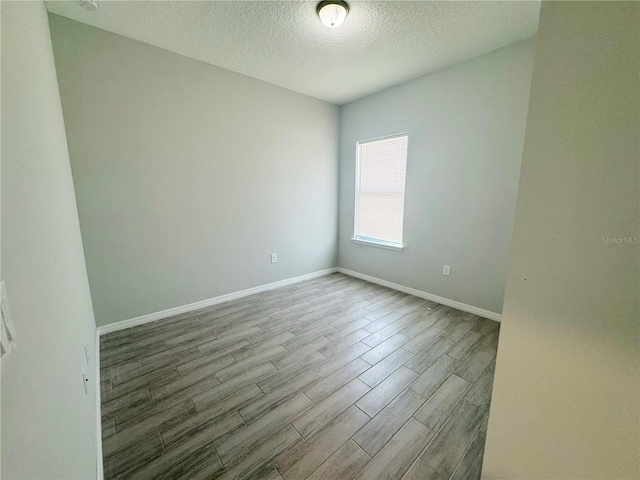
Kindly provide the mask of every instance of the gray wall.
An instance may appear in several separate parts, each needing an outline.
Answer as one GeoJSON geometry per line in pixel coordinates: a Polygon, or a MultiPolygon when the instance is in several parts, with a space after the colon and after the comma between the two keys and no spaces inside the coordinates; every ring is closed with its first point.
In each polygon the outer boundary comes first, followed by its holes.
{"type": "Polygon", "coordinates": [[[2,400],[1,457],[1,475],[3,479],[96,478],[96,414],[94,349],[95,327],[85,264],[46,11],[43,2],[2,2],[1,13],[2,102],[1,115],[2,130],[1,147],[2,163],[1,208],[2,278],[6,283],[17,335],[17,349],[2,359],[1,396],[2,400]],[[85,395],[81,374],[85,366],[90,375],[89,394],[85,395]],[[85,365],[84,342],[90,347],[91,365],[85,365]]]}
{"type": "Polygon", "coordinates": [[[51,14],[50,21],[90,283],[98,325],[102,325],[335,266],[338,157],[338,107],[330,104],[51,14]],[[278,253],[278,264],[270,264],[270,253],[278,253]]]}
{"type": "Polygon", "coordinates": [[[640,4],[633,2],[543,2],[509,269],[482,478],[491,479],[635,479],[640,478],[639,371],[639,245],[635,243],[608,243],[603,237],[630,237],[637,242],[639,233],[640,97],[640,4]]]}
{"type": "Polygon", "coordinates": [[[341,110],[339,244],[339,266],[494,312],[502,312],[506,260],[511,236],[527,111],[535,41],[530,40],[519,45],[508,47],[370,96],[345,106],[341,110]],[[397,252],[351,243],[353,232],[356,141],[400,132],[409,132],[404,230],[405,251],[397,252]],[[442,276],[443,264],[451,265],[451,277],[442,276]]]}

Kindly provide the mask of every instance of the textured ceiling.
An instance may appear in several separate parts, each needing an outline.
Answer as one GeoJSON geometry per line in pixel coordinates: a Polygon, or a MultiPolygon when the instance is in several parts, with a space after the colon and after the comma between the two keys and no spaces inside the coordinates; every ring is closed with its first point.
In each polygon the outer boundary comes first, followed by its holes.
{"type": "Polygon", "coordinates": [[[298,1],[99,1],[98,12],[90,12],[72,1],[47,1],[48,11],[196,59],[338,104],[342,104],[419,76],[531,37],[537,30],[540,3],[525,1],[382,1],[351,1],[349,14],[341,28],[330,29],[323,26],[315,12],[316,2],[298,1]]]}

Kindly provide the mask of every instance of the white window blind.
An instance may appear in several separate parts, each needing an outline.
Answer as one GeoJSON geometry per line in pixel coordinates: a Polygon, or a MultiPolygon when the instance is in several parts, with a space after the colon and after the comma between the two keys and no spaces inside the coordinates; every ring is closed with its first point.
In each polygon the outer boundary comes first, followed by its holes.
{"type": "Polygon", "coordinates": [[[407,151],[408,136],[405,134],[386,138],[358,143],[357,148],[357,166],[355,222],[355,239],[379,241],[402,245],[403,218],[407,151]]]}

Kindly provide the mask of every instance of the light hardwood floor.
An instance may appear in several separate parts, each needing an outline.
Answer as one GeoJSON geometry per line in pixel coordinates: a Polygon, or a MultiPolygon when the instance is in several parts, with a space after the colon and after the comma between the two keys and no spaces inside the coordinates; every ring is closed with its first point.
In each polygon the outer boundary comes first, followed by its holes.
{"type": "Polygon", "coordinates": [[[331,275],[102,336],[101,341],[101,378],[104,467],[106,478],[265,479],[477,479],[480,475],[499,330],[499,323],[340,274],[331,275]]]}

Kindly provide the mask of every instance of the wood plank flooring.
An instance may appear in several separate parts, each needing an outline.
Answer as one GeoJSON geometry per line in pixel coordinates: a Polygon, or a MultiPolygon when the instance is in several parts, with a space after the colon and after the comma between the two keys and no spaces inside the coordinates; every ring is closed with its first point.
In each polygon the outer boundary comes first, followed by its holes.
{"type": "Polygon", "coordinates": [[[303,479],[479,479],[494,372],[499,323],[340,274],[331,275],[110,334],[101,337],[101,390],[104,467],[106,479],[303,479]]]}

